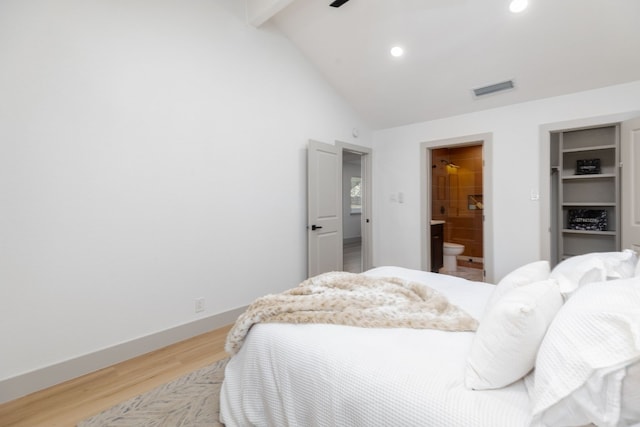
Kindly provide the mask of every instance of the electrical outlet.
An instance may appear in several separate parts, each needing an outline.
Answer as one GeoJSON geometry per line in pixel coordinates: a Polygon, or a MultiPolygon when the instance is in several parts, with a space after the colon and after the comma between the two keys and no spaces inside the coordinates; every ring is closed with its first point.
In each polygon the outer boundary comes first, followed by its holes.
{"type": "Polygon", "coordinates": [[[195,311],[196,313],[203,312],[205,309],[205,299],[203,298],[199,298],[195,299],[195,311]]]}

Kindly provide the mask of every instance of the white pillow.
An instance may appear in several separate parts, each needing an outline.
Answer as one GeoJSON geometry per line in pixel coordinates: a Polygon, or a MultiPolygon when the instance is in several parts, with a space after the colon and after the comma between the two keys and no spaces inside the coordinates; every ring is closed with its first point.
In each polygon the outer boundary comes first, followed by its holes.
{"type": "Polygon", "coordinates": [[[465,376],[465,387],[477,390],[501,388],[518,380],[527,374],[533,367],[539,346],[549,325],[563,303],[562,297],[554,280],[547,280],[521,286],[506,293],[491,309],[481,321],[474,337],[467,361],[465,376]]]}
{"type": "Polygon", "coordinates": [[[637,364],[640,360],[640,277],[588,284],[578,289],[561,309],[550,326],[538,352],[534,377],[532,399],[534,421],[550,426],[582,425],[592,423],[602,426],[616,426],[623,419],[640,422],[637,408],[638,398],[634,385],[638,383],[637,364]],[[624,388],[626,371],[629,371],[629,385],[624,388]]]}
{"type": "Polygon", "coordinates": [[[549,277],[558,280],[563,295],[567,298],[578,288],[588,283],[599,282],[606,280],[621,279],[630,278],[634,276],[638,258],[634,251],[628,249],[621,252],[605,252],[591,253],[572,257],[565,260],[558,264],[551,272],[549,277]]]}
{"type": "Polygon", "coordinates": [[[486,315],[493,305],[504,295],[511,290],[524,285],[548,279],[549,278],[550,270],[550,265],[548,261],[543,260],[530,263],[520,267],[508,274],[501,280],[497,284],[487,303],[485,310],[486,315]]]}
{"type": "Polygon", "coordinates": [[[622,398],[621,421],[623,421],[628,425],[640,422],[640,361],[633,364],[626,369],[626,375],[623,381],[622,388],[622,398]]]}

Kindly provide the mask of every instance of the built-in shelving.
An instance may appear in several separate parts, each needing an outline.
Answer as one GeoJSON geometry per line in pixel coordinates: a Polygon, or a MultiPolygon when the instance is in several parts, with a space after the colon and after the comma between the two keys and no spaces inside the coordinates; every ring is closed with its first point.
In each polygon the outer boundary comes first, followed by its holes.
{"type": "Polygon", "coordinates": [[[558,131],[552,141],[552,177],[552,193],[556,199],[552,203],[558,219],[553,221],[552,238],[557,243],[557,256],[556,263],[571,256],[592,252],[603,252],[620,250],[619,216],[620,194],[619,129],[618,124],[606,126],[558,131]],[[571,213],[580,217],[598,214],[606,217],[606,226],[594,219],[590,226],[597,229],[575,229],[576,225],[570,222],[571,213]],[[598,159],[599,168],[591,173],[581,173],[578,166],[579,161],[598,159]]]}

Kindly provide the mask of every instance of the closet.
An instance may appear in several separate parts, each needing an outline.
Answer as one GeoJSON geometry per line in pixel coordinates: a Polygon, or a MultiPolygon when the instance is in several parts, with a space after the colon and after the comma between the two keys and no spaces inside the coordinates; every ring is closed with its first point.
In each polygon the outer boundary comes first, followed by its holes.
{"type": "Polygon", "coordinates": [[[551,132],[551,213],[552,264],[556,264],[566,258],[584,253],[617,251],[621,249],[620,216],[620,124],[610,125],[557,131],[551,132]]]}

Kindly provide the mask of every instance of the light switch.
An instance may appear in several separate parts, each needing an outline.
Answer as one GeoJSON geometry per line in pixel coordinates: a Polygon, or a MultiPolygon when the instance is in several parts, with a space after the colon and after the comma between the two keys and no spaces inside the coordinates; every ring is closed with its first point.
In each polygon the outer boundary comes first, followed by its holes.
{"type": "Polygon", "coordinates": [[[530,199],[533,201],[539,200],[540,196],[538,191],[534,189],[533,188],[530,192],[530,199]]]}

